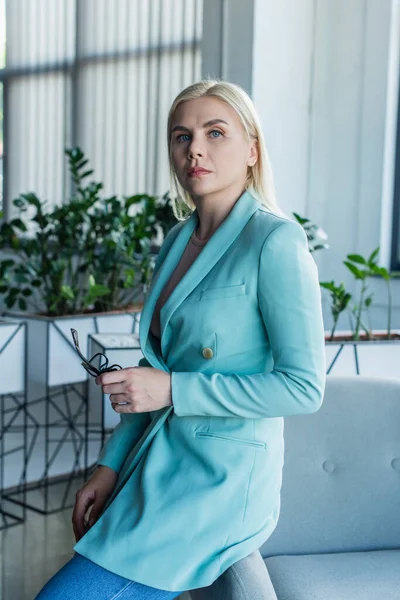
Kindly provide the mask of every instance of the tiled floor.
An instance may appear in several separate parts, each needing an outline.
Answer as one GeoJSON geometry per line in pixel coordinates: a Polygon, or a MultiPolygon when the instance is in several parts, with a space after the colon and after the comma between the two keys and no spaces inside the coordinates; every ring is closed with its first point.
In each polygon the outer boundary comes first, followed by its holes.
{"type": "Polygon", "coordinates": [[[72,548],[75,542],[71,521],[72,509],[67,509],[50,515],[45,516],[29,510],[26,512],[26,522],[0,531],[0,556],[1,600],[32,600],[47,580],[73,556],[72,548]]]}
{"type": "MultiPolygon", "coordinates": [[[[72,526],[72,508],[70,508],[45,516],[27,509],[25,522],[0,531],[0,600],[33,600],[35,596],[52,575],[62,567],[73,555],[73,546],[75,542],[72,526]]],[[[70,491],[74,494],[82,484],[82,480],[73,483],[70,491]]],[[[189,594],[180,595],[180,600],[190,600],[189,594]]],[[[52,501],[56,500],[54,492],[53,488],[52,501]]]]}

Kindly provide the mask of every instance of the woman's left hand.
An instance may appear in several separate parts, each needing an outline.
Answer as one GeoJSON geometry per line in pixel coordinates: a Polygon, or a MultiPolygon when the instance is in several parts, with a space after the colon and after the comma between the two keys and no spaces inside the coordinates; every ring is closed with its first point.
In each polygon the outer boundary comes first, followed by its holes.
{"type": "Polygon", "coordinates": [[[169,373],[152,367],[131,367],[103,373],[97,376],[95,380],[96,384],[101,385],[103,392],[110,395],[110,399],[113,409],[118,413],[137,413],[153,411],[172,405],[171,392],[171,377],[169,373]]]}

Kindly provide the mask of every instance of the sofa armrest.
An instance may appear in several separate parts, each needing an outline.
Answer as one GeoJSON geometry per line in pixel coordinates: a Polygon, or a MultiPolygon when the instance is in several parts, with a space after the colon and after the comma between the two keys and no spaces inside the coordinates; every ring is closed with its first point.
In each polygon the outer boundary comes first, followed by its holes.
{"type": "Polygon", "coordinates": [[[248,556],[240,560],[227,569],[214,583],[209,586],[190,591],[191,600],[278,600],[266,566],[264,561],[258,549],[248,556]]]}

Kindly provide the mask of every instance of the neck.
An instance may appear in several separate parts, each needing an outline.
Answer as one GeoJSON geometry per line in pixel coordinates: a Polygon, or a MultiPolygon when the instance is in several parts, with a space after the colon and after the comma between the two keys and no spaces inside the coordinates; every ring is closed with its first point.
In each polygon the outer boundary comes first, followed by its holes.
{"type": "Polygon", "coordinates": [[[197,209],[199,219],[199,223],[196,231],[196,235],[200,240],[207,239],[212,235],[225,219],[228,215],[237,201],[245,191],[242,186],[240,191],[234,191],[225,189],[216,193],[203,196],[192,197],[197,209]]]}

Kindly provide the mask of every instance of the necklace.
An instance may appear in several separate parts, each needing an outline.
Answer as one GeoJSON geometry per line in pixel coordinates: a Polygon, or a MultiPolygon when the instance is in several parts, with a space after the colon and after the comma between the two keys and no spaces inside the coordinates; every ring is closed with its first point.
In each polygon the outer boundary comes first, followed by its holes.
{"type": "Polygon", "coordinates": [[[198,230],[196,229],[194,232],[194,234],[197,240],[200,241],[206,241],[210,238],[212,234],[209,235],[205,238],[200,238],[198,234],[198,230]]]}

